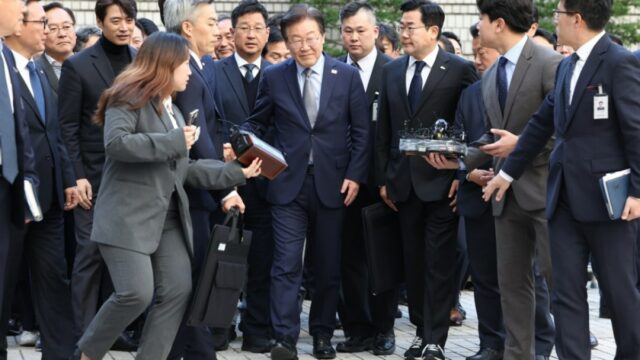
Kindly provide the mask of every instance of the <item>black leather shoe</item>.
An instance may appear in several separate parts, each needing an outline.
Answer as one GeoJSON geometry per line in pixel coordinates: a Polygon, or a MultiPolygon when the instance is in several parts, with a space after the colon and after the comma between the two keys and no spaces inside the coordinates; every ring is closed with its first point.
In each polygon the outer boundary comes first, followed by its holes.
{"type": "Polygon", "coordinates": [[[229,345],[229,328],[212,328],[212,334],[214,347],[215,351],[223,351],[228,349],[229,345]]]}
{"type": "Polygon", "coordinates": [[[536,355],[535,358],[535,360],[549,360],[550,358],[549,356],[541,355],[536,355]]]}
{"type": "Polygon", "coordinates": [[[10,336],[16,336],[20,335],[22,331],[22,327],[19,321],[18,321],[14,319],[10,319],[8,323],[7,334],[5,335],[10,336]]]}
{"type": "Polygon", "coordinates": [[[411,346],[405,351],[404,356],[406,360],[411,360],[418,359],[422,358],[422,354],[424,349],[424,345],[422,337],[418,336],[416,336],[413,340],[411,346]]]}
{"type": "Polygon", "coordinates": [[[334,359],[336,356],[336,352],[331,344],[330,338],[327,336],[314,336],[313,341],[313,356],[319,359],[334,359]]]}
{"type": "Polygon", "coordinates": [[[276,343],[274,347],[272,348],[270,353],[271,357],[271,360],[296,360],[298,359],[296,346],[286,341],[281,341],[276,343]]]}
{"type": "Polygon", "coordinates": [[[266,353],[270,352],[274,345],[274,343],[271,339],[264,337],[245,335],[243,337],[242,348],[241,346],[242,351],[245,351],[253,353],[266,353]]]}
{"type": "Polygon", "coordinates": [[[376,335],[373,345],[373,355],[392,355],[395,351],[395,336],[392,331],[391,333],[387,334],[380,333],[376,335]]]}
{"type": "Polygon", "coordinates": [[[466,360],[502,360],[503,358],[503,351],[500,351],[486,347],[482,347],[476,354],[472,356],[467,357],[466,360]]]}
{"type": "Polygon", "coordinates": [[[398,307],[396,310],[395,318],[398,319],[402,318],[403,315],[401,309],[398,307]]]}
{"type": "Polygon", "coordinates": [[[590,339],[589,337],[590,342],[590,346],[592,349],[598,346],[598,340],[596,336],[592,333],[590,331],[590,339]]]}
{"type": "Polygon", "coordinates": [[[371,349],[373,345],[373,337],[353,336],[354,337],[349,337],[346,341],[338,343],[336,347],[337,352],[346,353],[351,353],[367,351],[371,349]]]}
{"type": "Polygon", "coordinates": [[[133,352],[137,351],[138,346],[138,342],[135,341],[128,332],[124,332],[120,334],[120,335],[112,346],[110,350],[117,351],[133,352]]]}

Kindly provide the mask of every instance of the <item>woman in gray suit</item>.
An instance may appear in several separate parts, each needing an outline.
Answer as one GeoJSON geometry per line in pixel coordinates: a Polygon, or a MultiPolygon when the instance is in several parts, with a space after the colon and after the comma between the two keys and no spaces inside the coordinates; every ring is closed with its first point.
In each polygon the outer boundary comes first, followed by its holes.
{"type": "Polygon", "coordinates": [[[191,278],[192,232],[188,201],[183,185],[214,190],[222,189],[244,184],[246,178],[257,176],[260,172],[260,162],[256,161],[244,170],[238,162],[225,163],[215,160],[189,161],[188,151],[197,139],[195,126],[186,126],[179,110],[171,103],[171,95],[185,89],[190,75],[188,46],[182,37],[166,33],[157,33],[148,38],[132,64],[118,76],[112,87],[104,92],[98,104],[96,122],[103,125],[106,159],[101,186],[95,209],[92,240],[97,242],[114,284],[115,292],[101,308],[78,343],[78,352],[82,351],[82,359],[102,359],[121,332],[153,302],[147,317],[136,358],[158,360],[167,357],[191,293],[191,278]]]}

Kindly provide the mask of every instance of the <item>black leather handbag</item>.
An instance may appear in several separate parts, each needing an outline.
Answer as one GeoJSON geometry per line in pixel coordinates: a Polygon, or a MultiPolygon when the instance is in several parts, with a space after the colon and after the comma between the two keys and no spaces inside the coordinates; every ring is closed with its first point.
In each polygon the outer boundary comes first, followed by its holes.
{"type": "Polygon", "coordinates": [[[188,326],[198,326],[202,325],[221,328],[227,328],[231,325],[236,309],[239,297],[247,279],[247,261],[251,240],[252,232],[243,229],[242,218],[238,208],[234,207],[229,212],[223,224],[215,225],[211,234],[209,246],[197,286],[193,296],[187,321],[188,326]]]}

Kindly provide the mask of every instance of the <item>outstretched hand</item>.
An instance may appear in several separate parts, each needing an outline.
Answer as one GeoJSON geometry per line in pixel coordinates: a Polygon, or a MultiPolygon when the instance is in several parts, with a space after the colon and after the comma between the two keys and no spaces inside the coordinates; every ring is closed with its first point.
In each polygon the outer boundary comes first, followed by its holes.
{"type": "Polygon", "coordinates": [[[256,157],[249,166],[246,167],[242,169],[244,175],[247,179],[259,176],[261,174],[261,170],[262,160],[256,157]]]}

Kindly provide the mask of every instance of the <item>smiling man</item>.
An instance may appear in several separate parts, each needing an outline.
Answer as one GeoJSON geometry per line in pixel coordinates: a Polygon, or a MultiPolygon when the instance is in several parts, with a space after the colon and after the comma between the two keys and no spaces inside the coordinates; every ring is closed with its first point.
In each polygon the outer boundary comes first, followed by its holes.
{"type": "Polygon", "coordinates": [[[62,63],[67,59],[73,55],[73,50],[76,44],[75,21],[74,13],[70,9],[65,7],[60,2],[53,2],[43,6],[48,20],[48,31],[45,43],[45,49],[44,54],[35,61],[44,71],[54,94],[57,95],[59,80],[61,73],[62,63]]]}
{"type": "Polygon", "coordinates": [[[59,93],[64,95],[58,98],[59,119],[62,136],[75,170],[80,206],[74,210],[77,245],[72,277],[72,300],[76,333],[79,337],[89,324],[98,309],[101,282],[105,269],[96,243],[90,240],[93,221],[93,204],[98,192],[105,158],[104,149],[103,128],[94,124],[93,118],[97,102],[103,91],[111,86],[115,78],[132,60],[135,55],[135,50],[129,46],[137,10],[135,0],[97,0],[95,7],[96,23],[102,30],[102,36],[96,44],[64,61],[59,84],[59,93]]]}
{"type": "Polygon", "coordinates": [[[310,332],[313,337],[313,356],[327,360],[336,356],[330,341],[334,331],[340,281],[341,233],[345,210],[356,198],[361,183],[366,180],[369,121],[364,89],[356,69],[323,54],[325,35],[325,23],[320,11],[306,5],[293,5],[282,19],[281,28],[293,58],[266,69],[260,82],[257,101],[251,117],[241,126],[262,136],[273,126],[273,144],[282,151],[289,167],[268,185],[266,199],[272,206],[274,250],[271,272],[271,320],[277,344],[271,351],[272,360],[291,360],[297,358],[296,344],[300,331],[300,316],[298,296],[302,278],[302,257],[305,241],[312,268],[316,279],[309,320],[310,332]]]}

